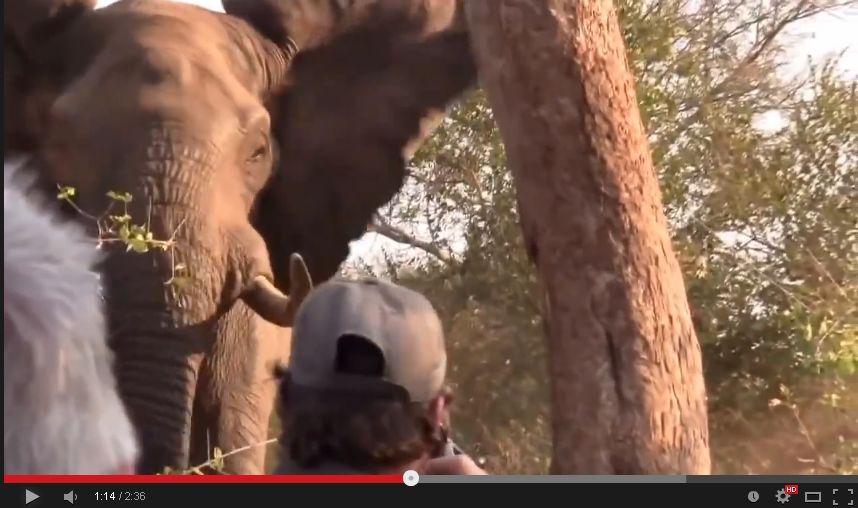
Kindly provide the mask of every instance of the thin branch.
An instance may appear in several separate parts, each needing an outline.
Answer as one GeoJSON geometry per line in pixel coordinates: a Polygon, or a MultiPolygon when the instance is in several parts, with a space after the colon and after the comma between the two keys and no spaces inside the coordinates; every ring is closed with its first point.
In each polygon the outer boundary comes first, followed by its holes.
{"type": "Polygon", "coordinates": [[[752,270],[758,275],[783,293],[806,310],[810,311],[810,307],[791,291],[786,288],[776,280],[768,275],[748,261],[744,260],[733,252],[730,245],[723,240],[706,224],[702,221],[696,218],[692,218],[692,220],[708,231],[716,240],[727,248],[725,252],[731,255],[733,259],[743,266],[752,270]]]}
{"type": "Polygon", "coordinates": [[[169,239],[163,242],[163,247],[161,248],[169,249],[171,264],[171,278],[163,284],[168,286],[173,284],[175,282],[178,271],[175,256],[175,248],[176,244],[175,240],[176,236],[181,228],[185,223],[186,218],[183,218],[169,239]]]}
{"type": "Polygon", "coordinates": [[[182,473],[188,474],[191,473],[202,474],[201,470],[207,467],[211,467],[218,461],[230,456],[237,455],[238,453],[242,453],[261,446],[267,446],[275,443],[279,440],[276,437],[268,440],[241,447],[223,454],[216,458],[207,461],[196,466],[192,467],[182,473]]]}
{"type": "Polygon", "coordinates": [[[386,222],[382,217],[376,216],[373,222],[368,229],[368,230],[379,234],[396,242],[417,248],[429,254],[448,265],[452,263],[451,257],[447,254],[443,252],[436,246],[430,243],[419,240],[386,222]]]}
{"type": "Polygon", "coordinates": [[[732,72],[709,90],[704,99],[694,101],[684,106],[685,110],[696,109],[694,113],[686,117],[681,123],[678,130],[683,132],[698,120],[703,110],[700,106],[705,102],[719,102],[727,97],[720,96],[747,68],[755,63],[784,31],[788,27],[798,21],[826,11],[835,7],[808,5],[810,0],[802,0],[790,13],[776,23],[771,30],[762,35],[757,43],[749,51],[739,64],[735,66],[732,72]]]}
{"type": "Polygon", "coordinates": [[[809,447],[816,456],[815,462],[821,467],[831,472],[836,472],[836,468],[832,467],[827,461],[818,448],[809,430],[805,424],[801,416],[798,408],[796,404],[789,400],[788,401],[787,406],[791,411],[799,428],[799,431],[804,438],[809,447]]]}
{"type": "Polygon", "coordinates": [[[852,300],[843,287],[833,276],[825,266],[813,253],[809,247],[803,245],[803,248],[817,266],[819,272],[826,276],[829,280],[839,292],[844,299],[851,303],[852,300]]]}

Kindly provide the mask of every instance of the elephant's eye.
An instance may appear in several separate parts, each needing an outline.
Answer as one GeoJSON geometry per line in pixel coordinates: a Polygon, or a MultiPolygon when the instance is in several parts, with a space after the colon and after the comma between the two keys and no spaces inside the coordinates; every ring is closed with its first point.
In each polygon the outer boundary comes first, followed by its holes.
{"type": "Polygon", "coordinates": [[[264,143],[257,147],[252,153],[248,160],[248,161],[253,163],[262,161],[266,157],[268,153],[268,144],[264,143]]]}

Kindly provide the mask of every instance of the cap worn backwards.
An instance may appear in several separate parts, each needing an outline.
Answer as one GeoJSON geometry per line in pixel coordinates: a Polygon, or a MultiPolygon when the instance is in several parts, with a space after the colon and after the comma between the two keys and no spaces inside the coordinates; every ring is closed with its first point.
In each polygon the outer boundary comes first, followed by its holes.
{"type": "Polygon", "coordinates": [[[439,317],[429,301],[422,295],[410,289],[379,279],[333,280],[320,285],[311,292],[298,310],[293,327],[292,346],[289,370],[292,384],[317,389],[349,389],[358,391],[389,383],[405,389],[413,402],[427,402],[440,393],[446,374],[446,354],[443,330],[439,317]],[[357,336],[365,339],[378,348],[384,358],[384,373],[381,379],[339,373],[336,368],[339,340],[346,336],[357,336]]]}

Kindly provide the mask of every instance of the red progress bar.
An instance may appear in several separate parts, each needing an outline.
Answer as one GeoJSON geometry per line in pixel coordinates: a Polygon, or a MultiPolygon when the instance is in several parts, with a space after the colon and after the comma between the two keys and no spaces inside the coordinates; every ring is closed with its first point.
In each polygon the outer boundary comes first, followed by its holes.
{"type": "Polygon", "coordinates": [[[202,484],[228,484],[232,483],[267,484],[283,483],[287,484],[314,483],[341,483],[404,484],[402,477],[398,475],[4,475],[4,483],[48,484],[56,483],[103,484],[115,483],[120,484],[173,484],[177,483],[202,484]]]}

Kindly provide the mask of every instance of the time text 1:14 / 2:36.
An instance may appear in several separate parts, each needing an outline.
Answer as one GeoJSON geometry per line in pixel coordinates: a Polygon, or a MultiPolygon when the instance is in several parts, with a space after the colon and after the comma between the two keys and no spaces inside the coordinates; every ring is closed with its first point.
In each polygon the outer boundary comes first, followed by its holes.
{"type": "Polygon", "coordinates": [[[96,501],[144,501],[146,498],[146,493],[142,491],[96,491],[95,494],[96,501]]]}

